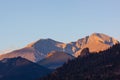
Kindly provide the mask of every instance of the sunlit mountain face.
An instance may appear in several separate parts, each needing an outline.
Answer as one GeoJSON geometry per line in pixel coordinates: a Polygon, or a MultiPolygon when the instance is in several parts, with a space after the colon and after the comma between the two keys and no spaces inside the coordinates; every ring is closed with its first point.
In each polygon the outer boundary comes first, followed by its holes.
{"type": "Polygon", "coordinates": [[[12,51],[12,52],[1,55],[0,54],[0,59],[7,58],[11,58],[20,56],[34,62],[37,62],[45,58],[48,54],[49,53],[53,51],[63,52],[67,53],[76,57],[79,56],[82,50],[83,49],[87,47],[89,48],[90,52],[97,52],[105,50],[117,43],[119,42],[115,39],[107,35],[100,33],[94,33],[92,34],[91,35],[84,38],[78,39],[77,41],[68,43],[65,43],[53,40],[48,38],[49,39],[41,39],[35,42],[29,44],[23,48],[18,50],[12,51]]]}

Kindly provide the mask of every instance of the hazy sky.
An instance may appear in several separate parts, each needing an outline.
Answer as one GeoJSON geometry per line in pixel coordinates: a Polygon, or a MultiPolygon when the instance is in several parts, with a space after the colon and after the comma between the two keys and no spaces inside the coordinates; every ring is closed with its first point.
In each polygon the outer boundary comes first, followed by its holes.
{"type": "Polygon", "coordinates": [[[120,39],[120,0],[0,0],[0,51],[2,50],[18,48],[22,47],[33,41],[35,41],[41,38],[51,38],[56,40],[65,42],[74,41],[85,36],[95,32],[105,33],[106,34],[114,37],[118,39],[120,39]]]}

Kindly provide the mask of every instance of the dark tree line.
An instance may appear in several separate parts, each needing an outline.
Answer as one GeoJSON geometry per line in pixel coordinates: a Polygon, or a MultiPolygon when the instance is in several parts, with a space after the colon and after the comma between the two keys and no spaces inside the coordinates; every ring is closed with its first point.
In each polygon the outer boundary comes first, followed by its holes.
{"type": "MultiPolygon", "coordinates": [[[[73,60],[68,61],[68,63],[65,63],[62,67],[57,69],[51,74],[46,77],[39,79],[40,80],[120,80],[120,44],[117,44],[107,50],[99,52],[100,53],[89,53],[89,55],[85,56],[80,56],[77,58],[73,60]]],[[[87,48],[87,53],[89,51],[87,48]]],[[[85,54],[83,53],[82,53],[83,55],[85,54]]],[[[86,52],[86,51],[82,51],[85,52],[86,52]]]]}

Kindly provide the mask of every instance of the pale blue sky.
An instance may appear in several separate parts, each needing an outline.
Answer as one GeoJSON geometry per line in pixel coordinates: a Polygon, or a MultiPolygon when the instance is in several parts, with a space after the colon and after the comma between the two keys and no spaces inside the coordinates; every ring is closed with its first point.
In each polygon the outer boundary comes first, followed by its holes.
{"type": "Polygon", "coordinates": [[[0,51],[6,49],[11,49],[24,47],[24,46],[33,41],[35,41],[41,38],[51,38],[56,40],[65,42],[74,41],[87,35],[89,35],[94,32],[98,32],[107,34],[114,37],[118,39],[120,38],[120,0],[0,0],[0,47],[0,51]]]}

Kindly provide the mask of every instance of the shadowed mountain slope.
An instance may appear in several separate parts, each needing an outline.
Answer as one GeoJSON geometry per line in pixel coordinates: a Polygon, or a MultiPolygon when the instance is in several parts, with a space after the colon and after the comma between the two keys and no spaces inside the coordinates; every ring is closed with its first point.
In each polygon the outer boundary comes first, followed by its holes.
{"type": "Polygon", "coordinates": [[[20,57],[16,57],[18,58],[7,58],[0,61],[0,80],[33,80],[39,78],[37,77],[42,77],[50,73],[52,71],[48,69],[37,64],[32,62],[20,57]]]}
{"type": "Polygon", "coordinates": [[[71,60],[75,58],[75,57],[69,54],[62,52],[53,51],[49,53],[48,54],[45,59],[42,60],[37,63],[39,64],[46,67],[53,69],[57,68],[61,66],[66,62],[69,60],[71,60]]]}

